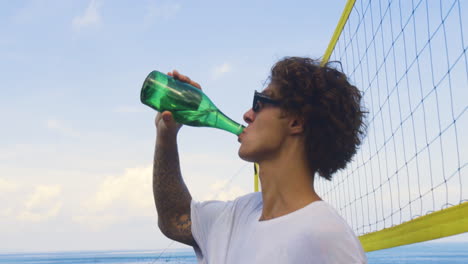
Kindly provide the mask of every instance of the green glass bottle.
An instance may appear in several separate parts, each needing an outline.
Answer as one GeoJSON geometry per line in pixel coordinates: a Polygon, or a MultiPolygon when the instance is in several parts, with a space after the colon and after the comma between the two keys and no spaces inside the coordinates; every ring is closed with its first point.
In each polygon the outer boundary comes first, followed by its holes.
{"type": "Polygon", "coordinates": [[[222,113],[201,90],[189,84],[177,80],[172,77],[157,71],[152,71],[145,80],[142,87],[140,97],[142,103],[160,112],[169,111],[173,114],[174,118],[177,122],[191,126],[202,127],[211,127],[221,129],[237,135],[241,134],[244,128],[243,126],[235,122],[222,113]]]}

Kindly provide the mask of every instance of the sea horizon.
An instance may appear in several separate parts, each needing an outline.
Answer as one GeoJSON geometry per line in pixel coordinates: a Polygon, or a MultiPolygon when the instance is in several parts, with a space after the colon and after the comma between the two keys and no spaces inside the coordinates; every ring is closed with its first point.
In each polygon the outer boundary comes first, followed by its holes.
{"type": "MultiPolygon", "coordinates": [[[[188,264],[197,263],[194,251],[190,248],[168,248],[166,249],[117,250],[91,250],[43,251],[10,251],[0,250],[0,263],[19,264],[35,264],[44,263],[57,264],[80,263],[130,264],[143,263],[171,263],[188,264]]],[[[411,264],[433,263],[444,264],[464,264],[468,263],[468,242],[427,242],[408,245],[366,253],[369,264],[411,264]]]]}

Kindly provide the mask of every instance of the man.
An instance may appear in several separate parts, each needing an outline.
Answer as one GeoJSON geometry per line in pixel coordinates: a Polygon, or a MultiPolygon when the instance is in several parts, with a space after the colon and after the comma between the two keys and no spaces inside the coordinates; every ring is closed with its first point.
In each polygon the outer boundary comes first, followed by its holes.
{"type": "MultiPolygon", "coordinates": [[[[180,125],[174,122],[170,112],[164,112],[156,117],[157,135],[153,179],[153,187],[160,229],[167,237],[194,247],[199,263],[366,263],[366,257],[358,240],[351,229],[332,207],[320,198],[314,188],[314,178],[320,176],[330,180],[334,172],[345,167],[357,150],[365,131],[364,118],[365,114],[361,106],[361,95],[357,88],[351,85],[344,74],[328,66],[320,66],[319,62],[308,58],[288,57],[278,62],[273,66],[268,87],[260,93],[255,92],[253,107],[244,114],[244,120],[248,125],[238,139],[240,143],[239,156],[244,160],[258,163],[262,191],[244,196],[229,202],[212,201],[199,203],[194,201],[184,183],[180,171],[176,138],[180,125]]],[[[200,88],[199,84],[173,70],[171,76],[200,88]]]]}

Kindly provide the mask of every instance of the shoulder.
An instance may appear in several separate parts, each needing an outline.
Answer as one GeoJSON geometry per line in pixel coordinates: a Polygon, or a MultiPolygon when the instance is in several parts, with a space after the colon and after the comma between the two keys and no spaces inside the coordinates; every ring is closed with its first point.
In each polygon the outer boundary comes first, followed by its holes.
{"type": "Polygon", "coordinates": [[[333,207],[326,202],[322,201],[316,201],[294,213],[289,218],[285,218],[282,222],[290,226],[291,232],[312,242],[322,244],[320,245],[331,244],[329,245],[344,243],[356,243],[358,240],[352,229],[333,207]]]}
{"type": "Polygon", "coordinates": [[[261,192],[253,192],[255,193],[250,193],[239,197],[234,200],[233,202],[236,204],[242,205],[246,205],[257,206],[262,204],[262,197],[261,192]]]}
{"type": "Polygon", "coordinates": [[[352,229],[346,221],[331,205],[324,201],[317,201],[308,206],[304,216],[302,220],[308,221],[311,227],[310,229],[314,234],[329,237],[354,235],[352,229]]]}
{"type": "Polygon", "coordinates": [[[262,207],[262,200],[261,193],[250,193],[239,197],[234,200],[228,201],[220,201],[214,200],[198,202],[193,199],[191,204],[192,210],[192,215],[201,213],[214,216],[214,217],[219,216],[225,214],[230,214],[236,211],[251,211],[262,207]]]}
{"type": "Polygon", "coordinates": [[[262,199],[261,193],[257,192],[253,193],[250,193],[239,197],[232,201],[225,202],[228,204],[226,207],[233,215],[238,216],[239,216],[245,213],[249,214],[256,211],[261,210],[263,204],[262,199]]]}
{"type": "Polygon", "coordinates": [[[209,206],[216,205],[214,206],[224,207],[241,206],[250,205],[254,206],[260,204],[262,204],[262,197],[260,192],[253,192],[255,193],[251,193],[241,196],[240,196],[233,200],[224,201],[216,200],[200,201],[192,200],[192,206],[198,206],[200,207],[209,206]]]}
{"type": "MultiPolygon", "coordinates": [[[[359,240],[353,230],[345,220],[333,207],[326,202],[320,200],[310,211],[309,220],[313,221],[313,224],[309,230],[308,235],[310,239],[317,241],[321,248],[330,254],[334,258],[345,260],[346,258],[355,261],[351,263],[363,263],[360,261],[365,260],[365,255],[359,240]]],[[[336,262],[340,264],[345,262],[336,262]]]]}
{"type": "Polygon", "coordinates": [[[346,222],[336,210],[336,209],[331,206],[331,205],[324,201],[318,201],[309,205],[307,209],[307,213],[309,214],[309,217],[313,217],[316,222],[318,222],[318,224],[323,223],[334,224],[339,225],[343,225],[348,228],[348,224],[346,222]]]}

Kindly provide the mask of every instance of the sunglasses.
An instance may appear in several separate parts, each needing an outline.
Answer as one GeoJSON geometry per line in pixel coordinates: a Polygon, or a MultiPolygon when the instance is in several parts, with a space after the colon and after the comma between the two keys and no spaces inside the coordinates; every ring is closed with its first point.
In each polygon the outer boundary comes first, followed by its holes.
{"type": "Polygon", "coordinates": [[[263,106],[262,102],[263,103],[271,104],[272,105],[277,106],[281,103],[279,102],[281,101],[273,99],[270,97],[264,94],[255,91],[253,102],[252,109],[254,112],[259,112],[263,106]]]}

